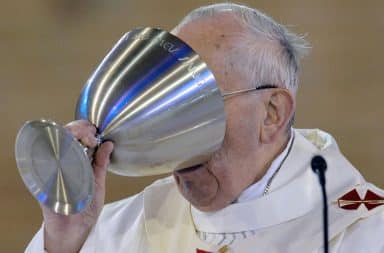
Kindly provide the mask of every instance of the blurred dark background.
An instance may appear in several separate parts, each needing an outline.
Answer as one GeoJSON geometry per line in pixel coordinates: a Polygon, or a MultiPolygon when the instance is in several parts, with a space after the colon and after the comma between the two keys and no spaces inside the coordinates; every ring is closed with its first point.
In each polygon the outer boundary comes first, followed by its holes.
{"type": "MultiPolygon", "coordinates": [[[[0,252],[21,252],[40,226],[42,219],[38,205],[23,184],[16,168],[14,157],[14,142],[17,131],[24,121],[44,117],[63,123],[73,120],[76,101],[82,87],[91,73],[111,47],[124,33],[137,26],[155,26],[170,30],[189,10],[214,1],[164,0],[160,1],[86,0],[32,0],[28,1],[3,1],[0,11],[0,52],[2,63],[0,68],[1,134],[2,142],[0,146],[2,175],[0,179],[1,221],[0,252]]],[[[384,52],[381,48],[384,44],[384,1],[336,0],[258,0],[242,2],[264,11],[296,32],[306,34],[313,47],[311,54],[304,60],[297,106],[297,128],[320,128],[333,134],[344,154],[359,168],[366,178],[379,186],[384,187],[384,171],[382,167],[384,118],[383,97],[384,88],[382,84],[384,52]]],[[[141,178],[121,177],[109,174],[107,184],[107,202],[113,201],[134,194],[155,179],[155,177],[141,178]]]]}

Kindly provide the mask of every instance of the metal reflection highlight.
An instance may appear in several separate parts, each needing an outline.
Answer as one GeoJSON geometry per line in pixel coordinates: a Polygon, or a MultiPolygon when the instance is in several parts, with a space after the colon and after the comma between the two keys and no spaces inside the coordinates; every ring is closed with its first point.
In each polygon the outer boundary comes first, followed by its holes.
{"type": "Polygon", "coordinates": [[[97,126],[102,140],[113,140],[115,147],[111,160],[109,170],[120,175],[139,176],[166,173],[203,162],[216,150],[220,147],[225,131],[225,118],[223,101],[213,75],[201,58],[185,43],[171,34],[159,29],[149,28],[143,28],[134,30],[124,35],[90,78],[79,99],[75,118],[89,120],[97,126]]]}
{"type": "Polygon", "coordinates": [[[66,215],[79,212],[86,206],[87,206],[92,198],[93,190],[93,178],[92,167],[79,142],[74,139],[72,135],[59,125],[49,120],[38,120],[28,122],[21,128],[18,134],[15,148],[16,162],[24,182],[30,191],[36,198],[40,202],[58,213],[66,215]]]}

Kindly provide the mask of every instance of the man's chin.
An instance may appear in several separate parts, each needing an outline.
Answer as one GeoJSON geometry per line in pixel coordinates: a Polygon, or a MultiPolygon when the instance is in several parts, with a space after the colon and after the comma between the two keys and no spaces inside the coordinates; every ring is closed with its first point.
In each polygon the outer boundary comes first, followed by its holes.
{"type": "Polygon", "coordinates": [[[211,205],[214,203],[218,193],[219,188],[219,184],[216,178],[209,170],[207,164],[200,164],[193,166],[189,167],[179,170],[173,172],[174,177],[180,192],[186,200],[187,200],[195,207],[200,210],[205,211],[211,211],[216,208],[212,208],[211,205]]]}

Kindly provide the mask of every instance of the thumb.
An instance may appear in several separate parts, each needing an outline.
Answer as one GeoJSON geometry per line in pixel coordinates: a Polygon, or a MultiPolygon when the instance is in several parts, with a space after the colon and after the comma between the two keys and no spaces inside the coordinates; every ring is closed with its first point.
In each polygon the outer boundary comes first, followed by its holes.
{"type": "Polygon", "coordinates": [[[105,184],[105,180],[107,168],[110,162],[110,156],[113,150],[114,146],[112,142],[108,141],[100,145],[96,152],[93,162],[93,166],[95,178],[95,181],[96,185],[100,186],[104,186],[105,184]]]}

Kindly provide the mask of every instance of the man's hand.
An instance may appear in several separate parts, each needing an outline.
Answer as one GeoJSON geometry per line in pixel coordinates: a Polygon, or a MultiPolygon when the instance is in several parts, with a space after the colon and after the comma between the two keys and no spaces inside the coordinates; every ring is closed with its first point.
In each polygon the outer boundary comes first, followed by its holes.
{"type": "MultiPolygon", "coordinates": [[[[99,146],[96,152],[92,163],[95,179],[95,189],[93,198],[89,206],[81,213],[66,216],[55,213],[45,206],[41,205],[44,219],[44,231],[45,249],[50,253],[74,253],[79,251],[84,243],[92,227],[96,222],[104,204],[105,194],[105,186],[106,170],[109,163],[109,158],[113,148],[113,142],[105,142],[99,146]]],[[[89,121],[82,120],[72,122],[65,126],[83,145],[92,148],[96,147],[97,141],[95,137],[96,129],[89,121]]]]}

